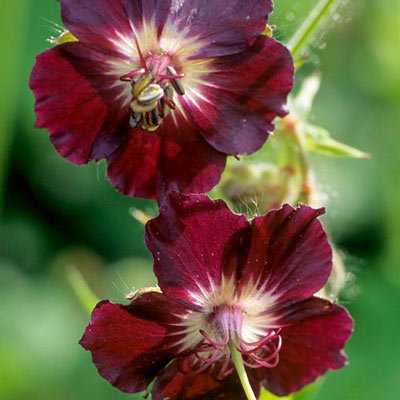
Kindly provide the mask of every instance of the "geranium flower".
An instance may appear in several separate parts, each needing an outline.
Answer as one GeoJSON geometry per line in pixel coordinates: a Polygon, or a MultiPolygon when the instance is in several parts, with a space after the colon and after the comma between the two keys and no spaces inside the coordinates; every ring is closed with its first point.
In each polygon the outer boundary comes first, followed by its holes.
{"type": "Polygon", "coordinates": [[[272,122],[275,117],[286,115],[285,102],[293,81],[293,61],[287,49],[272,38],[261,36],[272,8],[272,0],[234,0],[224,1],[202,0],[60,0],[63,23],[78,41],[61,44],[39,55],[29,82],[36,99],[36,127],[48,129],[52,143],[60,154],[76,164],[107,158],[109,179],[117,189],[132,196],[155,198],[165,186],[188,192],[204,192],[212,188],[218,181],[228,155],[251,153],[260,148],[274,127],[272,122]]]}
{"type": "Polygon", "coordinates": [[[124,392],[142,391],[156,378],[152,391],[153,399],[216,399],[218,393],[233,392],[228,399],[243,399],[243,391],[237,390],[238,376],[233,371],[232,352],[241,354],[255,393],[263,386],[280,396],[296,391],[331,369],[335,370],[344,366],[347,361],[342,350],[352,331],[352,320],[345,309],[327,300],[314,296],[326,283],[332,267],[332,253],[325,233],[317,217],[324,212],[303,205],[295,209],[288,205],[249,222],[245,217],[232,213],[223,201],[213,201],[205,196],[188,196],[171,193],[170,204],[161,207],[160,216],[146,224],[146,243],[153,255],[155,272],[159,282],[160,292],[139,292],[128,306],[105,301],[96,307],[81,342],[83,347],[92,352],[93,360],[101,376],[124,392]]]}

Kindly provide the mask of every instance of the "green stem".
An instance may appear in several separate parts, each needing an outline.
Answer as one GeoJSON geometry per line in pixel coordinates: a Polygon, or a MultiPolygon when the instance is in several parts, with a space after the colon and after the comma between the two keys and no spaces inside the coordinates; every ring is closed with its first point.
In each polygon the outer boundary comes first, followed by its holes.
{"type": "Polygon", "coordinates": [[[317,30],[322,22],[329,12],[338,1],[339,0],[320,0],[316,6],[313,9],[308,17],[300,27],[295,34],[289,41],[288,46],[291,52],[294,59],[296,60],[300,58],[301,54],[308,44],[310,40],[317,30]]]}
{"type": "Polygon", "coordinates": [[[299,198],[299,202],[315,207],[316,207],[320,204],[317,192],[314,187],[315,183],[314,174],[309,161],[309,152],[307,148],[306,141],[304,134],[301,129],[302,128],[297,127],[294,132],[294,136],[297,143],[298,160],[300,165],[302,176],[302,189],[299,198]]]}
{"type": "Polygon", "coordinates": [[[97,297],[89,286],[79,269],[71,265],[65,268],[65,275],[67,279],[70,284],[73,291],[82,307],[86,311],[90,314],[95,306],[99,301],[97,297]]]}
{"type": "Polygon", "coordinates": [[[242,356],[235,347],[230,340],[229,346],[233,362],[244,390],[245,393],[248,400],[257,400],[256,396],[255,396],[246,372],[243,362],[242,356]]]}

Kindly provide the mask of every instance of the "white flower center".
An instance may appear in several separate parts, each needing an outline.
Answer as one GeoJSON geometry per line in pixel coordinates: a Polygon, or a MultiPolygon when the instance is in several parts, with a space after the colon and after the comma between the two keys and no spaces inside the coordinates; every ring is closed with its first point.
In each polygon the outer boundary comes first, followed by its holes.
{"type": "Polygon", "coordinates": [[[247,366],[253,368],[265,367],[270,368],[276,366],[279,361],[279,352],[281,345],[280,329],[276,317],[273,313],[269,312],[274,303],[274,297],[266,293],[265,289],[250,281],[247,285],[238,288],[234,277],[228,279],[223,278],[219,286],[211,286],[208,290],[200,287],[198,292],[191,294],[194,304],[199,307],[199,311],[192,311],[182,317],[182,331],[185,335],[179,344],[182,350],[199,347],[200,359],[203,367],[231,356],[228,345],[231,341],[235,346],[245,357],[244,361],[247,366]]]}

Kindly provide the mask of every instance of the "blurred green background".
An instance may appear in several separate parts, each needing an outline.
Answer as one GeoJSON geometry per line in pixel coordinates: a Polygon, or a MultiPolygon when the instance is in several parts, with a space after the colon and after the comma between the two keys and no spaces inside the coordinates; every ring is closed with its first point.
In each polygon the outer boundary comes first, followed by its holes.
{"type": "MultiPolygon", "coordinates": [[[[86,352],[77,343],[89,319],[74,296],[65,277],[65,268],[72,265],[82,270],[99,297],[121,301],[132,288],[155,284],[151,271],[151,259],[143,243],[143,227],[129,215],[132,206],[156,213],[154,203],[126,198],[115,192],[106,181],[104,164],[75,167],[58,156],[50,144],[46,133],[34,129],[33,97],[28,88],[28,78],[36,55],[50,46],[46,39],[55,34],[53,23],[60,23],[58,2],[52,0],[3,0],[0,16],[0,200],[0,399],[11,400],[27,399],[40,400],[134,399],[135,396],[120,393],[99,377],[86,352]]],[[[356,331],[347,349],[351,363],[345,370],[329,374],[317,399],[370,400],[381,398],[395,400],[400,399],[400,207],[399,163],[400,89],[400,2],[395,0],[351,0],[335,15],[325,36],[315,42],[314,61],[322,73],[322,88],[315,102],[314,121],[329,130],[335,138],[372,153],[371,161],[314,158],[318,179],[328,208],[327,223],[334,239],[345,255],[347,267],[353,276],[343,294],[342,302],[350,309],[356,321],[356,331]]],[[[276,0],[273,21],[278,27],[275,35],[283,41],[287,40],[310,11],[316,0],[276,0]]]]}

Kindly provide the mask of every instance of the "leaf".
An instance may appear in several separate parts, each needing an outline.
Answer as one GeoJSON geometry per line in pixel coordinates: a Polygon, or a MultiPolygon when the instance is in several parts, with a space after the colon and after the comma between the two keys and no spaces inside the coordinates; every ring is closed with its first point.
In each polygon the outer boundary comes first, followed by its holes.
{"type": "Polygon", "coordinates": [[[306,143],[309,151],[333,157],[344,157],[360,159],[370,159],[370,154],[357,149],[337,141],[333,139],[328,131],[323,128],[309,124],[304,124],[304,132],[306,139],[306,143]]]}

